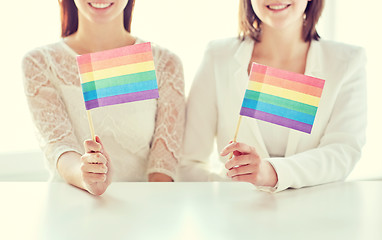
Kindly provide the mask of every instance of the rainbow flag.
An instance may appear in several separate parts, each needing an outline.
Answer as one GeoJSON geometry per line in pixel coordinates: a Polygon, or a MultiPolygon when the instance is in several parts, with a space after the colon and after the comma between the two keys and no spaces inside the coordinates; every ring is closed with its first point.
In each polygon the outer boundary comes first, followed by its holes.
{"type": "Polygon", "coordinates": [[[248,87],[245,93],[240,115],[249,117],[269,122],[307,133],[311,133],[312,128],[315,117],[324,85],[324,80],[300,74],[290,72],[254,63],[253,62],[250,74],[248,87]]]}
{"type": "Polygon", "coordinates": [[[88,110],[99,107],[137,101],[158,98],[159,96],[153,57],[150,42],[104,51],[82,55],[77,57],[77,62],[81,80],[86,109],[88,110]]]}

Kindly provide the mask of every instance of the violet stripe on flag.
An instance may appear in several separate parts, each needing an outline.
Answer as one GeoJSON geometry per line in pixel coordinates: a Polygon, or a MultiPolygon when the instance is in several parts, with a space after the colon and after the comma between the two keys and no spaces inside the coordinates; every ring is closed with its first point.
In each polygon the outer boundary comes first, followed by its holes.
{"type": "Polygon", "coordinates": [[[143,91],[126,94],[122,97],[119,95],[102,98],[97,99],[88,101],[85,102],[86,109],[90,109],[100,107],[111,105],[119,104],[137,101],[149,99],[159,98],[159,95],[157,90],[149,90],[147,91],[143,91]]]}
{"type": "Polygon", "coordinates": [[[307,133],[311,133],[312,128],[325,81],[324,80],[300,74],[290,72],[253,63],[249,79],[250,80],[244,97],[240,115],[246,116],[269,122],[286,127],[307,133]]]}
{"type": "Polygon", "coordinates": [[[278,116],[273,115],[266,112],[259,111],[254,109],[246,108],[242,108],[241,112],[242,114],[241,115],[247,116],[261,120],[272,123],[282,126],[294,129],[300,131],[308,133],[310,133],[313,125],[304,123],[290,119],[278,116]]]}
{"type": "Polygon", "coordinates": [[[86,109],[89,110],[94,108],[117,104],[158,98],[159,96],[154,62],[150,43],[143,43],[110,50],[82,55],[77,57],[77,61],[81,80],[86,109]]]}

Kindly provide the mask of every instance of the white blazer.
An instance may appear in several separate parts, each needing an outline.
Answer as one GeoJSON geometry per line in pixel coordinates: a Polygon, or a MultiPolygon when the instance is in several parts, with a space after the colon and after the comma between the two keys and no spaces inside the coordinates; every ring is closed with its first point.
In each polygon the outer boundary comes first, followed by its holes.
{"type": "MultiPolygon", "coordinates": [[[[255,147],[261,158],[270,162],[277,173],[278,179],[277,187],[269,190],[279,191],[289,188],[298,188],[326,183],[345,179],[352,170],[361,155],[361,150],[365,142],[366,120],[366,76],[365,67],[366,59],[364,50],[361,48],[324,40],[311,42],[308,54],[305,74],[326,80],[311,135],[290,129],[284,157],[270,157],[259,129],[258,120],[250,118],[243,117],[237,140],[255,147]]],[[[188,98],[187,111],[187,121],[184,141],[183,154],[179,171],[179,179],[183,181],[228,181],[225,170],[219,174],[211,172],[209,168],[209,158],[213,148],[215,136],[219,153],[233,137],[245,91],[248,83],[248,75],[247,70],[255,41],[249,38],[242,41],[237,38],[230,38],[211,42],[206,49],[203,61],[195,78],[188,98]]],[[[221,162],[225,163],[227,159],[220,157],[221,162]]]]}

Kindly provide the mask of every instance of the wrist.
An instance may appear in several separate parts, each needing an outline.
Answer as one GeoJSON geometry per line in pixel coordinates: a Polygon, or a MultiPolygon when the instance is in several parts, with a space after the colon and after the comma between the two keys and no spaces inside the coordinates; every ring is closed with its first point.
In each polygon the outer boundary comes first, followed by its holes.
{"type": "Polygon", "coordinates": [[[278,182],[278,178],[277,173],[274,168],[272,164],[270,162],[266,161],[265,160],[266,170],[266,174],[265,181],[263,186],[274,187],[275,187],[278,182]]]}
{"type": "Polygon", "coordinates": [[[149,182],[173,182],[174,180],[169,176],[163,173],[155,172],[154,173],[150,173],[148,177],[149,182]]]}
{"type": "Polygon", "coordinates": [[[60,156],[57,162],[57,170],[60,175],[66,182],[79,188],[84,189],[86,190],[86,186],[82,178],[81,165],[81,156],[79,153],[75,152],[66,152],[60,156]]]}

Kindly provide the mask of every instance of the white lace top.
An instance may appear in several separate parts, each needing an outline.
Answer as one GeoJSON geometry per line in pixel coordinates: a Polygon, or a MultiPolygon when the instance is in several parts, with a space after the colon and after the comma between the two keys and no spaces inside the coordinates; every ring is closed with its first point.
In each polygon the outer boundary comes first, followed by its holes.
{"type": "MultiPolygon", "coordinates": [[[[166,174],[175,180],[185,119],[185,106],[183,68],[179,58],[171,52],[152,43],[152,48],[158,84],[160,98],[98,108],[91,110],[95,132],[100,137],[111,160],[114,181],[146,181],[149,173],[158,172],[166,174]]],[[[63,40],[56,43],[38,48],[26,54],[23,60],[24,83],[26,95],[38,135],[39,142],[45,154],[49,168],[55,180],[60,178],[56,166],[58,158],[65,152],[72,151],[84,154],[83,141],[91,138],[76,62],[76,54],[63,40]]],[[[137,43],[144,42],[137,38],[137,43]]]]}

